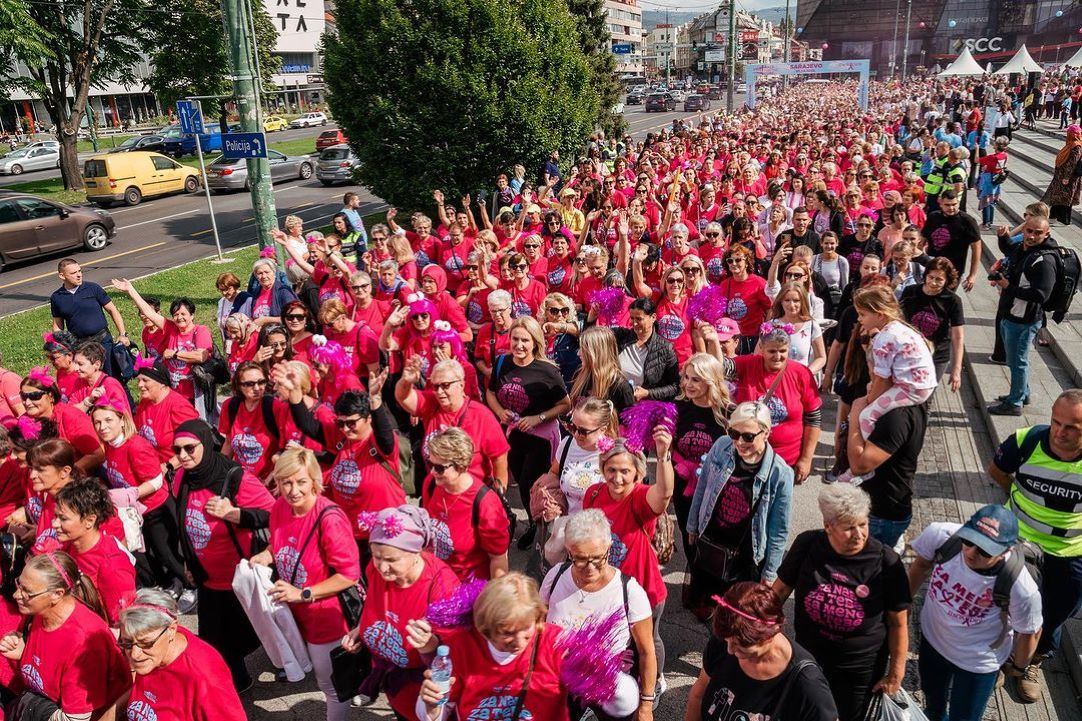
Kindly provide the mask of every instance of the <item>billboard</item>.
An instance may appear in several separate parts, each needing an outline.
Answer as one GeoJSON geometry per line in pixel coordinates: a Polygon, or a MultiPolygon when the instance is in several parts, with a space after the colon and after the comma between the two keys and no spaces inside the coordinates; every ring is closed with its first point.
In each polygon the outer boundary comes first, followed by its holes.
{"type": "Polygon", "coordinates": [[[324,0],[263,0],[264,6],[278,34],[277,42],[274,51],[281,53],[294,52],[310,54],[315,52],[319,45],[325,28],[324,13],[324,0]]]}

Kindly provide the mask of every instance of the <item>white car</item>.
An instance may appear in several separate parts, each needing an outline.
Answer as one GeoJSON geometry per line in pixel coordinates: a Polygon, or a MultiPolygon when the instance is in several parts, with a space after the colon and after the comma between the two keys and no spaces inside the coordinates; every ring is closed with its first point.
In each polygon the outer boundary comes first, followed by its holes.
{"type": "Polygon", "coordinates": [[[21,148],[10,153],[0,159],[0,174],[21,175],[24,171],[59,168],[60,154],[58,148],[39,146],[28,148],[21,148]]]}
{"type": "Polygon", "coordinates": [[[304,128],[316,126],[325,126],[328,122],[327,116],[322,112],[309,112],[296,119],[292,120],[289,124],[291,128],[304,128]]]}
{"type": "Polygon", "coordinates": [[[50,139],[32,142],[22,148],[28,150],[43,147],[50,148],[59,151],[60,143],[58,140],[50,139]]]}

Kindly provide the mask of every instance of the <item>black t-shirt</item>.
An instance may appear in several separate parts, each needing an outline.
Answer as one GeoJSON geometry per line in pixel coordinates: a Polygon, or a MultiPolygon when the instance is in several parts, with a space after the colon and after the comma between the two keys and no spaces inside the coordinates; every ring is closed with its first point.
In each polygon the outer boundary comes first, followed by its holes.
{"type": "Polygon", "coordinates": [[[906,572],[898,554],[870,536],[862,551],[849,556],[836,553],[823,529],[805,531],[797,536],[778,570],[779,580],[794,589],[796,640],[820,661],[836,668],[858,668],[871,664],[884,645],[888,633],[883,611],[897,612],[908,608],[911,600],[906,572]]]}
{"type": "Polygon", "coordinates": [[[964,325],[965,321],[960,298],[952,290],[944,289],[937,295],[932,296],[925,293],[922,285],[913,285],[904,290],[899,302],[907,321],[934,345],[933,360],[938,364],[950,359],[950,328],[964,325]]]}
{"type": "Polygon", "coordinates": [[[683,458],[697,463],[702,455],[711,449],[715,441],[725,433],[725,429],[716,421],[712,408],[698,406],[689,400],[678,400],[676,403],[678,415],[675,433],[675,449],[683,458]]]}
{"type": "Polygon", "coordinates": [[[862,242],[858,240],[855,234],[842,235],[839,241],[838,253],[846,258],[849,265],[851,282],[859,281],[861,264],[865,256],[873,254],[882,259],[884,254],[882,243],[873,235],[866,241],[862,242]]]}
{"type": "Polygon", "coordinates": [[[804,668],[794,680],[779,709],[779,698],[789,676],[796,672],[796,665],[803,660],[812,660],[811,654],[796,643],[792,643],[792,657],[788,666],[778,677],[766,680],[752,679],[744,673],[735,657],[727,652],[726,643],[711,636],[703,655],[703,669],[710,679],[702,700],[701,711],[702,721],[776,721],[837,721],[838,714],[829,686],[820,668],[815,665],[804,668]]]}
{"type": "Polygon", "coordinates": [[[814,255],[820,253],[820,236],[809,226],[804,236],[797,236],[794,230],[788,230],[781,234],[778,239],[778,244],[788,239],[790,242],[790,247],[794,248],[801,245],[811,248],[814,255]]]}
{"type": "Polygon", "coordinates": [[[519,366],[514,363],[511,356],[507,354],[498,364],[499,374],[494,372],[490,384],[490,389],[495,393],[502,408],[516,412],[521,417],[539,414],[549,410],[567,395],[558,367],[550,362],[535,360],[527,366],[519,366]]]}
{"type": "Polygon", "coordinates": [[[754,465],[747,464],[739,455],[735,453],[735,466],[729,479],[718,497],[710,523],[705,534],[712,540],[728,548],[738,549],[744,558],[751,558],[749,525],[751,525],[753,500],[752,496],[754,479],[761,465],[761,461],[754,465]]]}
{"type": "Polygon", "coordinates": [[[927,252],[932,257],[945,257],[950,260],[960,275],[965,276],[968,271],[967,258],[971,244],[980,240],[980,232],[975,220],[967,214],[959,213],[953,216],[946,216],[939,210],[929,215],[922,232],[927,241],[927,252]]]}
{"type": "Polygon", "coordinates": [[[900,521],[911,518],[913,483],[919,455],[922,448],[928,419],[928,411],[925,403],[917,406],[907,406],[889,411],[879,418],[872,433],[867,440],[891,456],[877,468],[873,477],[863,483],[862,488],[871,496],[871,515],[885,520],[900,521]]]}

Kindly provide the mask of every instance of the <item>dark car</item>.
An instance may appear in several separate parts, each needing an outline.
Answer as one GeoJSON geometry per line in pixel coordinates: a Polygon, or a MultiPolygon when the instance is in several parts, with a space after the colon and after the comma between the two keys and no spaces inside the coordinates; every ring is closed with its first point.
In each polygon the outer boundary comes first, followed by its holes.
{"type": "Polygon", "coordinates": [[[725,92],[724,88],[718,85],[711,85],[708,90],[706,94],[709,99],[714,100],[719,100],[723,99],[725,92]]]}
{"type": "Polygon", "coordinates": [[[643,104],[646,96],[644,92],[632,91],[626,96],[625,105],[639,105],[643,104]]]}
{"type": "Polygon", "coordinates": [[[689,96],[684,100],[683,107],[684,112],[705,111],[710,109],[710,99],[705,95],[695,94],[689,96]]]}
{"type": "Polygon", "coordinates": [[[114,153],[128,152],[136,150],[157,152],[162,153],[166,152],[167,139],[161,135],[149,135],[145,136],[134,136],[127,139],[120,145],[111,149],[107,152],[114,153]]]}
{"type": "Polygon", "coordinates": [[[349,142],[341,129],[335,129],[322,132],[317,138],[315,147],[318,153],[325,149],[337,145],[349,142]]]}
{"type": "Polygon", "coordinates": [[[677,110],[677,101],[668,93],[656,93],[648,96],[645,102],[645,112],[657,111],[664,112],[672,112],[677,110]]]}
{"type": "Polygon", "coordinates": [[[25,193],[0,190],[0,269],[9,262],[81,247],[93,251],[102,250],[116,233],[115,221],[107,210],[71,206],[25,193]]]}

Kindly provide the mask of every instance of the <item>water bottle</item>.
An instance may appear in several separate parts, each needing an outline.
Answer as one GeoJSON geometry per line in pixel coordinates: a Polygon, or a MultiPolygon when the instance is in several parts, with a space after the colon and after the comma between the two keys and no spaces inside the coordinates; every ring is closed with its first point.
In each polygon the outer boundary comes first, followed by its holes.
{"type": "Polygon", "coordinates": [[[452,672],[452,665],[449,655],[449,648],[445,645],[440,645],[437,649],[435,658],[430,666],[431,676],[431,680],[438,686],[441,691],[443,698],[440,702],[440,706],[446,703],[450,688],[452,672]]]}

